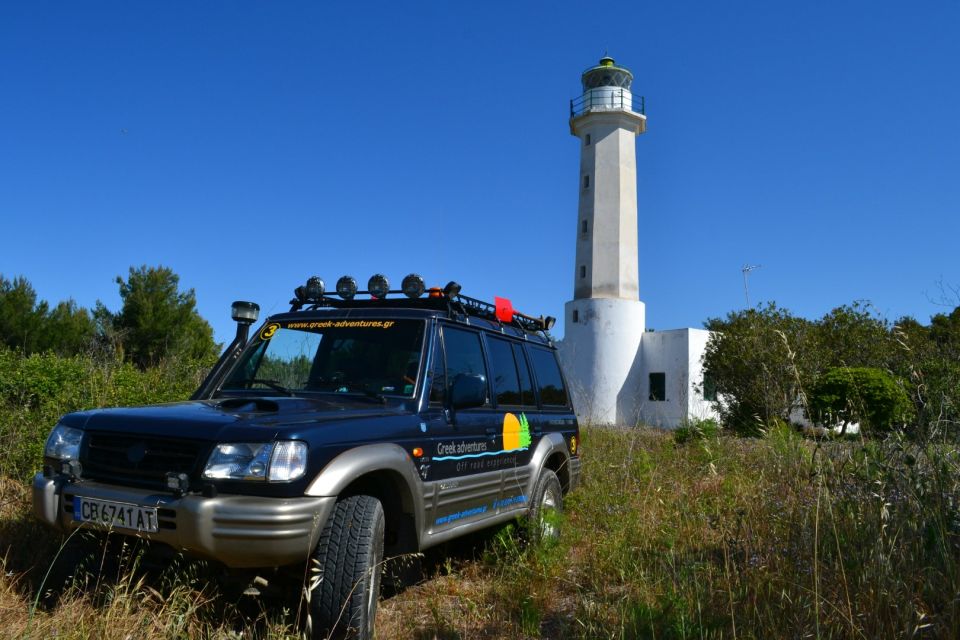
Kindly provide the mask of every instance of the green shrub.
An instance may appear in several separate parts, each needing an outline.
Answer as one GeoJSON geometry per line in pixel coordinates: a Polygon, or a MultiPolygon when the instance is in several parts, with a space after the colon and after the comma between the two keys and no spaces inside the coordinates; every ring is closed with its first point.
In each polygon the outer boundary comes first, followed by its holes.
{"type": "Polygon", "coordinates": [[[102,361],[89,356],[61,357],[51,353],[24,355],[17,351],[0,348],[0,474],[25,480],[40,467],[43,445],[50,430],[62,415],[70,412],[102,407],[139,405],[186,399],[195,390],[211,363],[190,361],[185,359],[163,361],[157,367],[141,370],[134,365],[117,360],[102,361]]]}
{"type": "Polygon", "coordinates": [[[862,432],[874,435],[882,434],[904,425],[916,415],[909,396],[891,375],[879,369],[842,367],[829,370],[815,382],[809,396],[810,408],[814,420],[822,424],[841,424],[841,436],[850,423],[859,423],[862,432]]]}

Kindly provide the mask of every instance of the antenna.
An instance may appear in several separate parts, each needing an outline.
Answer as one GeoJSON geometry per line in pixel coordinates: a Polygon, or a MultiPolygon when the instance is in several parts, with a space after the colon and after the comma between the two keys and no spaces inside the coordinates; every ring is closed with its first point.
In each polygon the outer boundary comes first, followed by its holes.
{"type": "Polygon", "coordinates": [[[748,284],[748,277],[749,273],[753,271],[762,267],[762,265],[754,265],[744,264],[741,270],[743,275],[746,304],[746,308],[750,307],[749,299],[748,284]]]}

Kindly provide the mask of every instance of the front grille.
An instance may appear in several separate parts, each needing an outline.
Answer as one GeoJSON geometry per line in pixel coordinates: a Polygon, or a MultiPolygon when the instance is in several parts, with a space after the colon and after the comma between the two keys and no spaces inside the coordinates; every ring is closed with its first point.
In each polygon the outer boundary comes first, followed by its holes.
{"type": "Polygon", "coordinates": [[[83,445],[80,458],[83,478],[127,485],[161,489],[165,488],[165,477],[167,473],[185,473],[192,479],[197,478],[210,450],[210,444],[202,441],[168,438],[146,435],[135,435],[104,432],[88,432],[83,445]]]}

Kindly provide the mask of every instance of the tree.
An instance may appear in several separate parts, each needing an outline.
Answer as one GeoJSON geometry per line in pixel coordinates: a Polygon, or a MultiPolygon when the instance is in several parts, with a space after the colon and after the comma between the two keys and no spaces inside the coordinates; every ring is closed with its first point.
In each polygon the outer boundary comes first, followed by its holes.
{"type": "Polygon", "coordinates": [[[809,395],[809,404],[812,416],[820,424],[831,424],[840,423],[842,435],[851,423],[859,423],[863,432],[872,435],[879,435],[903,426],[915,416],[913,403],[901,384],[888,373],[877,368],[857,367],[838,367],[829,370],[818,378],[809,395]]]}
{"type": "Polygon", "coordinates": [[[819,357],[814,347],[816,343],[812,323],[770,303],[766,307],[732,312],[724,319],[712,318],[704,324],[712,333],[705,350],[704,361],[704,374],[715,381],[718,398],[717,407],[725,425],[741,433],[755,433],[774,419],[787,420],[805,384],[814,377],[819,357]]]}
{"type": "Polygon", "coordinates": [[[62,301],[51,311],[46,301],[38,300],[37,295],[31,284],[23,276],[8,280],[0,276],[0,343],[27,354],[49,351],[65,356],[73,355],[87,350],[91,344],[95,332],[92,320],[86,310],[77,306],[73,300],[62,301]]]}
{"type": "Polygon", "coordinates": [[[929,326],[924,326],[911,318],[903,318],[896,323],[895,332],[904,354],[893,369],[899,375],[911,382],[911,395],[916,408],[918,425],[925,434],[943,427],[952,427],[954,437],[958,436],[957,429],[960,424],[960,306],[948,314],[938,314],[932,317],[929,326]]]}
{"type": "Polygon", "coordinates": [[[58,303],[45,317],[45,325],[38,341],[38,351],[52,351],[62,356],[69,356],[87,351],[93,343],[95,334],[95,327],[94,320],[86,309],[78,306],[73,299],[58,303]]]}
{"type": "Polygon", "coordinates": [[[36,351],[38,340],[42,331],[47,310],[47,303],[42,301],[38,305],[36,292],[26,278],[19,276],[10,281],[0,275],[0,340],[10,348],[19,349],[25,353],[31,353],[36,351]]]}
{"type": "Polygon", "coordinates": [[[119,313],[111,316],[102,305],[98,305],[98,322],[104,326],[108,325],[119,334],[125,357],[143,368],[155,365],[163,359],[175,355],[195,360],[210,359],[216,356],[217,346],[213,340],[213,328],[196,312],[195,290],[179,292],[179,278],[171,269],[162,266],[150,267],[144,265],[138,268],[131,267],[126,282],[119,275],[116,280],[120,288],[122,307],[119,313]]]}
{"type": "Polygon", "coordinates": [[[851,305],[846,305],[833,309],[817,322],[815,331],[821,354],[826,359],[821,367],[871,367],[885,369],[889,368],[894,359],[897,346],[888,322],[871,312],[868,303],[855,302],[851,305]]]}

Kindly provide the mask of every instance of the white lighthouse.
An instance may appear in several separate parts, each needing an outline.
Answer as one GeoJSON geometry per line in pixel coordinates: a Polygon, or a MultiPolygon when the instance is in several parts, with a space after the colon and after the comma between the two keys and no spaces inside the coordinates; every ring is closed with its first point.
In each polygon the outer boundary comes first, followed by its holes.
{"type": "Polygon", "coordinates": [[[645,330],[645,308],[639,297],[635,139],[646,129],[646,116],[634,104],[631,88],[633,76],[626,68],[616,66],[613,58],[603,57],[598,65],[582,73],[583,95],[571,102],[570,132],[580,140],[579,204],[576,231],[576,259],[574,271],[574,299],[565,304],[564,362],[570,376],[579,412],[594,423],[620,423],[636,421],[638,413],[637,398],[622,392],[637,362],[641,340],[645,330]]]}
{"type": "Polygon", "coordinates": [[[701,357],[709,332],[691,328],[649,334],[645,326],[645,305],[639,299],[636,137],[646,131],[644,101],[631,95],[632,73],[606,56],[581,75],[583,94],[570,102],[570,131],[580,141],[579,201],[576,232],[573,299],[565,304],[565,335],[559,349],[580,419],[590,423],[629,425],[641,423],[672,427],[691,417],[706,417],[714,412],[703,396],[701,357]]]}

